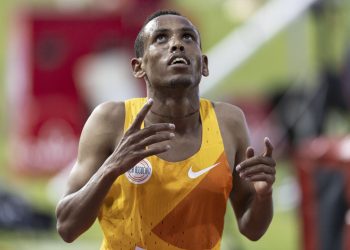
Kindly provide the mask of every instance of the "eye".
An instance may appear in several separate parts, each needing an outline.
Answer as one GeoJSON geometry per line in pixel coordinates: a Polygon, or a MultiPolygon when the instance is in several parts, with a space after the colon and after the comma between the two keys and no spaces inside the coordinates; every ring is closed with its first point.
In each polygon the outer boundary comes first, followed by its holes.
{"type": "Polygon", "coordinates": [[[164,42],[165,41],[166,41],[167,36],[164,34],[160,34],[155,37],[155,42],[160,43],[164,42]]]}
{"type": "Polygon", "coordinates": [[[194,36],[191,34],[187,33],[183,35],[184,40],[188,41],[193,40],[195,40],[194,36]]]}

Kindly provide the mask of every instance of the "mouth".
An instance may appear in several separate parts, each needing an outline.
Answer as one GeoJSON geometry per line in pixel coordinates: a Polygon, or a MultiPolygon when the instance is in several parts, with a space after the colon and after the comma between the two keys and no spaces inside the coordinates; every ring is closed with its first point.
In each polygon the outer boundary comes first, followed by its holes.
{"type": "Polygon", "coordinates": [[[190,62],[188,58],[184,56],[173,56],[169,61],[168,65],[190,65],[190,62]]]}

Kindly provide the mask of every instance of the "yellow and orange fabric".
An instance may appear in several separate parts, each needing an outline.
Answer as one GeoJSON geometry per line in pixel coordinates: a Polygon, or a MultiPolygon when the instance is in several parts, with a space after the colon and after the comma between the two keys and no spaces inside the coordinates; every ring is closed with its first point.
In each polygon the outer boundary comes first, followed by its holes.
{"type": "MultiPolygon", "coordinates": [[[[200,249],[219,249],[222,235],[227,201],[232,188],[232,174],[227,161],[220,131],[213,106],[209,100],[200,99],[200,114],[202,125],[202,141],[200,149],[197,153],[185,160],[177,162],[168,162],[156,156],[152,156],[143,160],[128,172],[118,178],[111,187],[100,210],[99,219],[104,236],[101,249],[105,250],[126,249],[160,249],[168,250],[189,249],[193,250],[200,249]]],[[[147,100],[146,98],[136,98],[125,101],[125,122],[124,131],[127,130],[147,100]]]]}

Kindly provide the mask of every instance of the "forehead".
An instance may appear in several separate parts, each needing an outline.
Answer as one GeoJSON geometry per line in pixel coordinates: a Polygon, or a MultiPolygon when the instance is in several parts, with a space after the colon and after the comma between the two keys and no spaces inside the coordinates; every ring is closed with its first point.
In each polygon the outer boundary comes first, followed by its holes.
{"type": "Polygon", "coordinates": [[[172,30],[176,31],[177,30],[190,29],[194,31],[198,36],[198,32],[195,26],[186,18],[182,16],[172,15],[164,15],[156,18],[150,21],[144,28],[144,34],[147,36],[151,36],[153,32],[154,33],[159,30],[172,30]]]}

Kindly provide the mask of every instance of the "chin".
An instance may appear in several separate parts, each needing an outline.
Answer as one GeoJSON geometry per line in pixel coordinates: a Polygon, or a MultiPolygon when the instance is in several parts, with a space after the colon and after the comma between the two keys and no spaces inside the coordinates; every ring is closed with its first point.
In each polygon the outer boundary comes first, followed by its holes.
{"type": "Polygon", "coordinates": [[[193,86],[194,84],[192,80],[187,78],[188,77],[181,77],[174,79],[170,80],[169,84],[170,88],[187,88],[193,86]]]}

